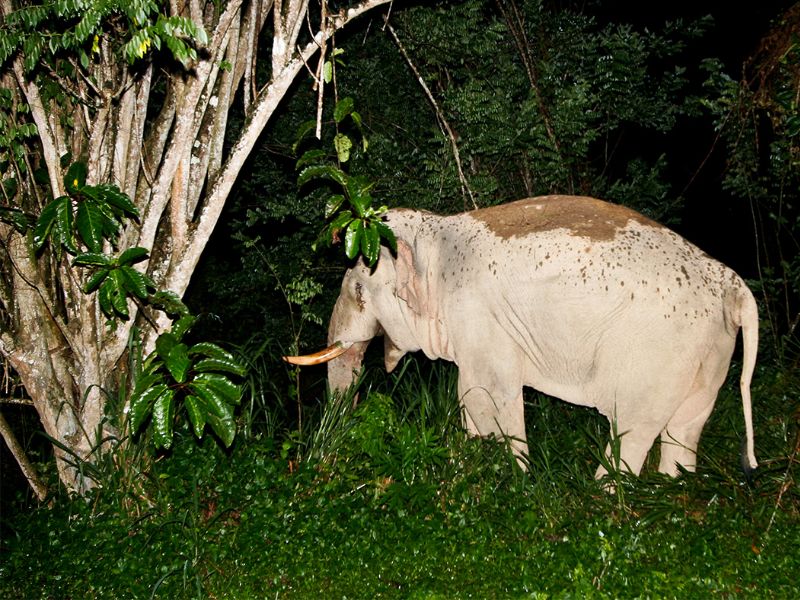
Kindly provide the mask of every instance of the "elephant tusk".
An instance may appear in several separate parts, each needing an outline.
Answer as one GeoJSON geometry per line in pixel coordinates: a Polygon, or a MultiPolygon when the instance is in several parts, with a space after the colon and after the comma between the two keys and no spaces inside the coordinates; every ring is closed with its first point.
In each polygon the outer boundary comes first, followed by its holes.
{"type": "Polygon", "coordinates": [[[302,366],[308,366],[322,364],[334,359],[344,353],[349,349],[350,345],[346,345],[338,341],[330,346],[318,352],[312,354],[299,356],[282,356],[283,360],[289,363],[302,366]]]}

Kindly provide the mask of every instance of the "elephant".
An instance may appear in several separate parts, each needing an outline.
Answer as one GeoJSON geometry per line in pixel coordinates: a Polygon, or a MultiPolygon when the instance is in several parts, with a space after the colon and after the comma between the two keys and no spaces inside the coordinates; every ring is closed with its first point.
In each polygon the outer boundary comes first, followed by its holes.
{"type": "MultiPolygon", "coordinates": [[[[661,441],[659,471],[672,476],[695,470],[698,441],[729,369],[738,333],[742,328],[743,354],[740,387],[746,434],[742,460],[745,470],[756,469],[750,389],[758,348],[758,312],[755,298],[740,276],[673,231],[629,208],[589,197],[555,195],[531,198],[448,216],[407,209],[391,209],[384,220],[396,235],[396,253],[382,247],[376,268],[359,261],[347,271],[329,323],[328,348],[314,355],[283,358],[298,365],[328,362],[328,380],[331,390],[347,389],[360,369],[365,351],[372,337],[383,335],[386,371],[391,372],[406,353],[422,350],[427,357],[456,363],[463,424],[472,436],[504,436],[524,469],[527,448],[523,401],[524,385],[572,404],[595,408],[611,421],[619,437],[619,466],[637,476],[657,436],[661,441]]],[[[602,463],[594,475],[600,479],[607,472],[602,463]]],[[[611,459],[611,442],[604,451],[611,459]]]]}

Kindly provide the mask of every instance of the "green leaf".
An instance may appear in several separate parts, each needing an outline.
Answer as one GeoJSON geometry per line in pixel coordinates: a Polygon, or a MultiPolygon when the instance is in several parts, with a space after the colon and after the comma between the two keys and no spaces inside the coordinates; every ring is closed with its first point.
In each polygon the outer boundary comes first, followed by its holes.
{"type": "Polygon", "coordinates": [[[323,67],[323,71],[322,78],[325,83],[330,83],[332,79],[333,70],[333,66],[331,61],[325,61],[323,67]]]}
{"type": "Polygon", "coordinates": [[[182,316],[176,321],[173,324],[170,331],[181,340],[188,330],[193,326],[197,319],[192,315],[187,313],[182,316]]]}
{"type": "Polygon", "coordinates": [[[337,153],[338,160],[343,163],[348,161],[350,157],[350,152],[353,145],[351,139],[346,135],[342,133],[337,133],[334,139],[334,146],[337,153]]]}
{"type": "Polygon", "coordinates": [[[119,190],[116,186],[105,184],[101,184],[93,187],[97,198],[101,201],[113,207],[120,216],[125,215],[138,220],[140,213],[130,198],[119,190]]]}
{"type": "Polygon", "coordinates": [[[302,123],[298,128],[295,137],[295,142],[292,149],[295,154],[297,149],[303,140],[307,137],[309,133],[315,131],[316,127],[316,120],[309,120],[302,123]]]}
{"type": "Polygon", "coordinates": [[[374,221],[374,224],[381,238],[381,239],[385,240],[389,248],[396,254],[397,250],[397,242],[396,237],[394,233],[384,222],[374,221]]]}
{"type": "Polygon", "coordinates": [[[57,213],[54,225],[53,235],[55,244],[59,250],[63,245],[71,254],[77,254],[78,250],[74,233],[74,219],[72,201],[69,197],[63,196],[61,201],[56,207],[57,213]]]}
{"type": "Polygon", "coordinates": [[[313,164],[318,162],[322,159],[326,157],[327,153],[321,149],[313,149],[305,152],[298,160],[295,168],[298,169],[308,164],[313,164]]]}
{"type": "Polygon", "coordinates": [[[330,179],[344,187],[347,183],[348,177],[344,172],[337,168],[329,165],[316,165],[307,167],[301,171],[298,177],[298,186],[301,186],[313,179],[330,179]]]}
{"type": "Polygon", "coordinates": [[[112,297],[115,285],[113,281],[110,277],[106,277],[99,286],[98,295],[98,300],[102,312],[110,319],[114,317],[115,315],[114,307],[112,297]]]}
{"type": "Polygon", "coordinates": [[[330,219],[335,213],[339,211],[345,199],[345,196],[341,194],[330,195],[326,203],[325,212],[325,218],[330,219]]]}
{"type": "Polygon", "coordinates": [[[360,248],[361,238],[363,234],[363,222],[359,219],[353,219],[347,227],[345,234],[345,242],[344,246],[346,256],[350,259],[354,259],[358,254],[360,248]]]}
{"type": "Polygon", "coordinates": [[[205,427],[208,409],[205,403],[200,397],[193,395],[188,395],[184,400],[188,415],[196,437],[201,438],[205,427]]]}
{"type": "Polygon", "coordinates": [[[372,204],[372,197],[369,192],[372,188],[372,184],[368,182],[362,177],[351,177],[348,182],[347,187],[350,203],[359,217],[365,217],[372,204]]]}
{"type": "Polygon", "coordinates": [[[153,294],[150,299],[150,304],[156,308],[163,311],[168,315],[173,317],[180,316],[189,315],[189,310],[178,295],[174,292],[169,290],[162,290],[153,294]]]}
{"type": "Polygon", "coordinates": [[[190,356],[200,355],[212,358],[217,358],[223,360],[236,361],[233,355],[218,345],[210,342],[200,342],[190,347],[189,352],[190,356]]]}
{"type": "Polygon", "coordinates": [[[116,262],[119,265],[132,265],[146,259],[148,255],[148,249],[141,247],[133,247],[122,252],[116,262]]]}
{"type": "Polygon", "coordinates": [[[77,229],[84,244],[93,252],[101,252],[103,243],[103,229],[105,217],[104,217],[95,203],[88,201],[83,201],[78,203],[76,221],[77,229]]]}
{"type": "Polygon", "coordinates": [[[70,199],[66,196],[62,196],[48,203],[43,209],[36,223],[34,230],[33,239],[34,249],[38,252],[46,242],[49,236],[56,219],[59,210],[58,208],[59,204],[65,202],[69,203],[70,199]]]}
{"type": "Polygon", "coordinates": [[[156,340],[156,346],[155,350],[157,354],[165,363],[172,348],[179,343],[179,338],[171,332],[165,332],[160,334],[156,340]]]}
{"type": "Polygon", "coordinates": [[[148,297],[149,289],[154,287],[152,281],[144,274],[129,266],[125,265],[117,268],[121,275],[121,279],[125,291],[143,300],[148,297]]]}
{"type": "Polygon", "coordinates": [[[173,439],[174,391],[167,389],[156,398],[153,405],[152,416],[152,420],[154,428],[154,441],[157,447],[161,447],[167,449],[171,446],[173,439]]]}
{"type": "Polygon", "coordinates": [[[65,189],[71,194],[77,193],[85,186],[87,174],[87,165],[83,162],[79,161],[72,164],[64,177],[64,181],[65,189]]]}
{"type": "Polygon", "coordinates": [[[207,358],[199,361],[194,365],[193,370],[198,373],[211,372],[224,372],[240,376],[243,376],[247,373],[245,367],[236,361],[216,358],[207,358]]]}
{"type": "Polygon", "coordinates": [[[84,266],[90,266],[111,267],[113,264],[113,259],[107,255],[100,253],[90,252],[88,253],[81,253],[73,259],[73,265],[84,266]]]}
{"type": "Polygon", "coordinates": [[[234,440],[236,429],[235,421],[233,417],[233,406],[227,402],[206,386],[201,383],[193,382],[189,384],[190,389],[198,396],[204,400],[209,410],[206,415],[207,422],[228,448],[234,440]]]}
{"type": "Polygon", "coordinates": [[[131,421],[131,430],[134,432],[138,431],[142,424],[150,414],[151,408],[155,402],[160,396],[168,391],[167,385],[163,383],[154,384],[157,378],[153,378],[150,385],[137,392],[135,391],[131,399],[129,413],[129,417],[131,421]]]}
{"type": "Polygon", "coordinates": [[[376,223],[372,222],[364,229],[364,234],[361,240],[361,251],[367,260],[368,264],[372,266],[377,262],[380,251],[380,235],[376,226],[376,223]]]}
{"type": "Polygon", "coordinates": [[[353,112],[354,106],[354,101],[352,97],[344,97],[335,104],[334,111],[334,119],[337,124],[341,123],[345,118],[353,112]]]}
{"type": "Polygon", "coordinates": [[[105,280],[108,276],[110,272],[110,269],[100,269],[94,273],[93,273],[85,285],[83,289],[84,293],[90,294],[96,290],[105,280]]]}
{"type": "Polygon", "coordinates": [[[124,276],[119,269],[114,269],[109,273],[109,277],[106,281],[113,281],[113,290],[111,290],[111,301],[115,312],[124,319],[129,319],[129,312],[127,302],[127,296],[124,276]]]}
{"type": "Polygon", "coordinates": [[[239,385],[235,384],[225,375],[217,373],[200,373],[193,379],[192,383],[196,386],[203,386],[211,391],[220,398],[229,404],[238,405],[241,399],[241,389],[239,385]]]}
{"type": "Polygon", "coordinates": [[[188,347],[184,343],[180,343],[173,346],[169,351],[165,359],[166,366],[172,376],[177,383],[184,383],[191,363],[188,354],[188,347]]]}

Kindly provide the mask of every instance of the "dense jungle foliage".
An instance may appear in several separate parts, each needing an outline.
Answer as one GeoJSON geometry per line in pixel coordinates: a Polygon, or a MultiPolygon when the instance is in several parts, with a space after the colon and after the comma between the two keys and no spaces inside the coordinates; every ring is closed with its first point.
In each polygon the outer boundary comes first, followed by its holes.
{"type": "MultiPolygon", "coordinates": [[[[299,371],[282,364],[280,355],[320,348],[346,264],[340,245],[315,244],[324,226],[329,187],[316,181],[298,188],[296,160],[313,142],[298,143],[298,131],[315,114],[317,97],[310,80],[300,80],[242,176],[185,301],[199,317],[191,336],[227,347],[248,367],[236,438],[227,450],[213,436],[197,441],[185,416],[177,414],[173,449],[155,452],[149,431],[97,465],[98,489],[81,501],[57,492],[41,507],[9,473],[15,466],[3,457],[0,595],[25,598],[478,597],[797,597],[800,566],[800,374],[800,243],[800,5],[776,2],[753,7],[747,28],[697,6],[685,14],[613,14],[601,3],[553,3],[536,0],[469,0],[393,6],[388,29],[380,18],[336,37],[337,54],[320,146],[345,173],[370,181],[376,203],[450,213],[548,193],[586,194],[626,204],[677,230],[746,277],[760,302],[762,342],[753,389],[756,447],[761,466],[750,483],[741,475],[738,458],[743,427],[737,383],[739,353],[701,440],[698,472],[673,480],[656,475],[657,456],[651,456],[640,479],[618,474],[611,495],[591,478],[610,432],[600,414],[531,392],[526,397],[530,472],[517,470],[502,442],[468,439],[460,425],[454,367],[408,356],[393,376],[386,376],[378,350],[368,356],[357,409],[348,397],[327,399],[323,367],[299,371]],[[362,126],[333,118],[334,100],[351,96],[362,126]],[[344,132],[355,141],[348,162],[337,163],[334,138],[344,132]],[[414,73],[423,78],[434,101],[423,90],[414,73]]],[[[40,470],[54,478],[47,449],[24,407],[3,407],[40,470]]],[[[110,410],[121,410],[125,392],[109,391],[119,397],[110,410]]]]}

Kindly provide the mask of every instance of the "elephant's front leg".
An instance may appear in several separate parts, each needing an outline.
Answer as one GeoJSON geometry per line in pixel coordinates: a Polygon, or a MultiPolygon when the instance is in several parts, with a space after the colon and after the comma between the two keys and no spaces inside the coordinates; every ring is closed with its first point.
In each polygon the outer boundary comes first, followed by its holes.
{"type": "Polygon", "coordinates": [[[523,394],[521,385],[515,390],[490,389],[486,386],[470,381],[469,377],[459,376],[459,395],[463,412],[463,418],[466,429],[473,436],[487,437],[494,436],[506,438],[521,468],[526,471],[528,450],[525,431],[523,394]]]}

